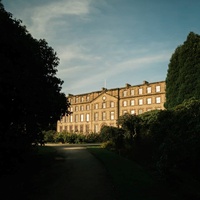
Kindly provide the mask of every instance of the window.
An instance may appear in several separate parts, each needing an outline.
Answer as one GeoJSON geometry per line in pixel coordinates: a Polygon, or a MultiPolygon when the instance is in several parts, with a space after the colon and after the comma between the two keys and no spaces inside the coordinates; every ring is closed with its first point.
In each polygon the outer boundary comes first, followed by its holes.
{"type": "Polygon", "coordinates": [[[95,124],[94,127],[94,131],[96,134],[99,130],[99,128],[98,124],[95,124]]]}
{"type": "Polygon", "coordinates": [[[73,122],[73,115],[70,115],[70,122],[73,122]]]}
{"type": "Polygon", "coordinates": [[[73,127],[74,126],[70,125],[70,132],[73,132],[73,127]]]}
{"type": "Polygon", "coordinates": [[[143,99],[139,99],[139,105],[143,105],[143,99]]]}
{"type": "Polygon", "coordinates": [[[75,109],[75,111],[78,111],[78,106],[76,106],[75,109]]]}
{"type": "Polygon", "coordinates": [[[123,104],[124,107],[128,106],[127,105],[127,101],[124,101],[123,104]]]}
{"type": "Polygon", "coordinates": [[[151,111],[153,109],[148,108],[147,111],[151,111]]]}
{"type": "Polygon", "coordinates": [[[102,108],[106,108],[106,103],[104,101],[102,104],[102,108]]]}
{"type": "Polygon", "coordinates": [[[141,114],[143,113],[143,110],[141,109],[139,109],[138,113],[141,114]]]}
{"type": "Polygon", "coordinates": [[[80,125],[80,133],[83,133],[83,125],[80,125]]]}
{"type": "Polygon", "coordinates": [[[128,96],[127,95],[127,91],[124,91],[123,94],[124,97],[128,96]]]}
{"type": "Polygon", "coordinates": [[[98,113],[94,113],[94,121],[98,121],[98,113]]]}
{"type": "Polygon", "coordinates": [[[156,97],[156,103],[161,103],[161,98],[160,97],[156,97]]]}
{"type": "Polygon", "coordinates": [[[134,106],[135,104],[135,100],[131,100],[131,103],[130,101],[131,106],[134,106]]]}
{"type": "Polygon", "coordinates": [[[127,112],[127,110],[125,110],[124,109],[123,114],[126,114],[127,112]]]}
{"type": "Polygon", "coordinates": [[[81,102],[84,102],[84,97],[81,97],[81,102]]]}
{"type": "Polygon", "coordinates": [[[75,132],[78,132],[78,127],[79,126],[75,125],[75,132]]]}
{"type": "Polygon", "coordinates": [[[86,131],[86,133],[89,133],[89,127],[88,123],[85,127],[86,131]]]}
{"type": "Polygon", "coordinates": [[[143,95],[143,89],[141,87],[138,92],[140,96],[142,93],[143,95]]]}
{"type": "Polygon", "coordinates": [[[86,114],[86,120],[88,123],[89,119],[89,114],[86,114]]]}
{"type": "Polygon", "coordinates": [[[86,99],[88,102],[90,98],[89,97],[88,95],[86,98],[86,99]]]}
{"type": "Polygon", "coordinates": [[[151,104],[152,103],[152,99],[151,98],[147,98],[147,104],[151,104]]]}
{"type": "Polygon", "coordinates": [[[106,112],[102,112],[102,120],[106,120],[106,112]]]}
{"type": "Polygon", "coordinates": [[[110,119],[113,120],[115,119],[114,112],[115,111],[111,111],[110,114],[110,119]]]}
{"type": "Polygon", "coordinates": [[[90,108],[90,106],[88,105],[86,105],[86,110],[89,110],[90,108]]]}
{"type": "Polygon", "coordinates": [[[78,103],[78,97],[76,97],[75,102],[78,103]]]}
{"type": "Polygon", "coordinates": [[[131,94],[133,97],[134,93],[134,90],[131,90],[131,94]]]}
{"type": "Polygon", "coordinates": [[[110,107],[114,107],[114,102],[111,102],[110,107]]]}
{"type": "Polygon", "coordinates": [[[83,122],[84,120],[84,114],[81,114],[80,117],[80,121],[83,122]]]}
{"type": "Polygon", "coordinates": [[[156,92],[160,92],[160,86],[156,86],[156,92]]]}
{"type": "Polygon", "coordinates": [[[147,93],[151,93],[151,87],[147,87],[147,93]]]}
{"type": "Polygon", "coordinates": [[[75,115],[75,122],[78,122],[78,115],[75,115]]]}
{"type": "Polygon", "coordinates": [[[95,109],[98,109],[98,103],[95,104],[95,109]]]}
{"type": "Polygon", "coordinates": [[[135,110],[131,110],[131,114],[135,114],[135,110]]]}
{"type": "Polygon", "coordinates": [[[83,111],[84,109],[84,107],[82,106],[80,106],[80,110],[83,111]]]}

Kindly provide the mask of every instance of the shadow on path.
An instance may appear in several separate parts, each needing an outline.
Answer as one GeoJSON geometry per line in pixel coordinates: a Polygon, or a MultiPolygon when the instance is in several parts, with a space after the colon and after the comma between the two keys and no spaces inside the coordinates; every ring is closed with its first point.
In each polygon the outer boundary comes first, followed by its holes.
{"type": "MultiPolygon", "coordinates": [[[[61,145],[49,144],[47,145],[55,148],[61,156],[56,158],[57,160],[64,161],[62,164],[65,169],[62,180],[54,187],[63,187],[59,189],[62,194],[59,195],[60,199],[77,200],[107,200],[114,200],[114,194],[112,184],[107,176],[105,168],[102,165],[93,155],[89,153],[84,145],[61,145]]],[[[52,194],[50,199],[57,199],[56,194],[52,194]]]]}

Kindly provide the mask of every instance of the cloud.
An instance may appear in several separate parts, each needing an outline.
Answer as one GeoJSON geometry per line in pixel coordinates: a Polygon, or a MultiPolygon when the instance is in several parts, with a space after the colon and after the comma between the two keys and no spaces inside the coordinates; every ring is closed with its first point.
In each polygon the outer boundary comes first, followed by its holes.
{"type": "Polygon", "coordinates": [[[62,17],[65,16],[77,16],[79,17],[88,14],[90,10],[90,4],[91,0],[63,0],[61,1],[57,1],[46,4],[41,6],[35,7],[30,10],[29,11],[29,15],[31,15],[31,23],[30,27],[28,27],[30,32],[36,37],[38,38],[45,37],[43,38],[49,37],[49,30],[53,30],[56,31],[53,29],[57,27],[55,26],[60,26],[61,29],[63,25],[64,26],[68,26],[71,24],[67,20],[62,17]]]}

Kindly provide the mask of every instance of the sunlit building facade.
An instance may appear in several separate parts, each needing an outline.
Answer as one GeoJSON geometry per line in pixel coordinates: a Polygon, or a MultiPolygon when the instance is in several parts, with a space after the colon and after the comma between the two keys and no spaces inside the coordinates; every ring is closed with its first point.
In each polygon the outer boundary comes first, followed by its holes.
{"type": "Polygon", "coordinates": [[[71,115],[62,117],[62,119],[57,122],[57,132],[63,132],[61,131],[80,133],[86,134],[89,133],[98,133],[103,125],[118,127],[117,126],[116,122],[120,115],[127,113],[134,114],[138,115],[151,110],[160,109],[164,109],[165,95],[165,81],[156,82],[150,83],[144,80],[143,84],[131,86],[130,84],[126,84],[125,87],[110,89],[102,88],[102,90],[88,93],[75,95],[71,94],[70,93],[67,97],[71,105],[69,110],[73,113],[71,115]]]}

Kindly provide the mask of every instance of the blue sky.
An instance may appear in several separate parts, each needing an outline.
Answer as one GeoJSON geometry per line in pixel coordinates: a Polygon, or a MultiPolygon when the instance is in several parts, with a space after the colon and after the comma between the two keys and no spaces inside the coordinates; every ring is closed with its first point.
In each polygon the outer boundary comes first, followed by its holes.
{"type": "Polygon", "coordinates": [[[165,80],[167,73],[168,66],[171,56],[176,48],[185,41],[187,36],[192,31],[200,35],[200,11],[200,0],[95,0],[28,0],[1,0],[6,10],[12,13],[14,17],[21,20],[33,37],[39,39],[44,38],[55,51],[60,59],[57,76],[64,81],[62,90],[66,95],[70,93],[74,94],[85,93],[99,90],[103,87],[111,88],[122,87],[127,83],[134,85],[140,84],[145,80],[152,82],[165,80]]]}

